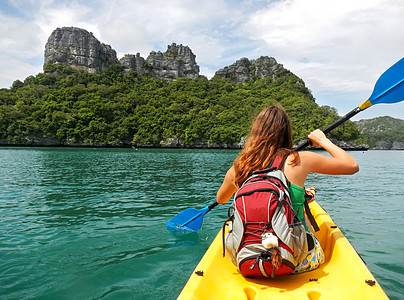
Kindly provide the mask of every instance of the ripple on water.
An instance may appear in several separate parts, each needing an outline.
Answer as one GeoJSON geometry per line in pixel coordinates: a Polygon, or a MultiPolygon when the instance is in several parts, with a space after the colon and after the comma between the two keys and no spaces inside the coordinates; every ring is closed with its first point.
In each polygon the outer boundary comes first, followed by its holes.
{"type": "MultiPolygon", "coordinates": [[[[180,211],[190,207],[200,209],[213,202],[223,177],[238,151],[131,149],[98,149],[0,148],[0,268],[0,294],[7,299],[37,298],[46,299],[155,299],[175,299],[226,218],[228,205],[217,207],[205,216],[202,228],[197,233],[181,234],[169,232],[164,224],[180,211]]],[[[404,275],[402,255],[403,245],[402,209],[403,178],[395,176],[402,173],[403,157],[389,151],[389,160],[384,160],[384,152],[370,151],[366,153],[353,153],[362,170],[353,176],[335,176],[311,175],[306,185],[317,187],[317,198],[361,255],[391,299],[398,299],[404,292],[404,275]],[[381,173],[380,162],[385,165],[381,173]],[[393,181],[395,189],[389,188],[393,181]]]]}

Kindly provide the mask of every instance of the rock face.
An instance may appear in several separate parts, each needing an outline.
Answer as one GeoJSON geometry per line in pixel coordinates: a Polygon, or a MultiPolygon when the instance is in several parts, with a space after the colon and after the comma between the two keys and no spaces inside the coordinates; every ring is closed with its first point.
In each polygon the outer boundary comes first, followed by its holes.
{"type": "MultiPolygon", "coordinates": [[[[117,58],[116,51],[108,45],[102,43],[95,38],[93,34],[83,29],[72,27],[62,27],[53,31],[48,40],[45,46],[45,64],[50,63],[62,64],[71,67],[93,73],[97,73],[112,65],[121,64],[124,68],[125,72],[135,71],[139,75],[148,74],[155,78],[162,79],[174,79],[182,77],[195,78],[199,77],[199,67],[196,62],[196,57],[188,46],[178,45],[174,43],[169,45],[166,52],[159,52],[152,51],[146,59],[137,54],[128,54],[119,60],[117,58]]],[[[284,70],[283,65],[277,63],[273,57],[263,56],[254,60],[250,60],[246,58],[242,58],[231,65],[217,71],[214,76],[226,78],[233,82],[245,82],[254,78],[260,78],[271,77],[275,79],[280,76],[280,72],[284,70]]]]}
{"type": "Polygon", "coordinates": [[[134,71],[138,73],[140,75],[144,74],[146,72],[145,65],[145,60],[144,58],[140,56],[140,52],[135,55],[127,54],[122,59],[121,57],[120,62],[124,67],[125,72],[134,71]]]}
{"type": "Polygon", "coordinates": [[[376,144],[372,149],[377,150],[404,150],[404,142],[395,141],[391,142],[387,141],[377,141],[376,144]]]}
{"type": "Polygon", "coordinates": [[[45,64],[51,62],[66,65],[75,68],[84,70],[92,73],[96,73],[102,70],[102,69],[118,63],[116,52],[108,45],[100,43],[94,36],[93,34],[83,29],[72,27],[64,27],[62,28],[56,28],[50,36],[45,46],[45,64]]]}
{"type": "Polygon", "coordinates": [[[173,79],[182,77],[195,78],[199,77],[199,67],[196,63],[196,57],[188,46],[183,46],[182,44],[178,46],[174,43],[170,45],[165,53],[157,52],[152,51],[147,59],[147,63],[151,66],[151,72],[154,77],[168,79],[173,79]]]}
{"type": "Polygon", "coordinates": [[[231,65],[219,70],[215,74],[215,76],[226,78],[233,82],[245,82],[252,79],[255,75],[260,78],[270,77],[274,78],[278,77],[279,71],[285,70],[282,65],[277,63],[277,62],[274,58],[266,56],[262,56],[255,60],[250,60],[246,58],[242,58],[231,65]]]}
{"type": "Polygon", "coordinates": [[[188,46],[178,45],[174,44],[169,45],[167,51],[163,53],[159,51],[158,52],[152,51],[146,60],[137,53],[136,56],[132,55],[126,55],[119,61],[125,68],[125,72],[135,71],[139,74],[150,73],[154,78],[167,79],[174,79],[182,77],[195,78],[199,77],[199,67],[196,62],[196,57],[188,46]]]}
{"type": "Polygon", "coordinates": [[[354,122],[356,126],[362,135],[366,138],[367,142],[372,149],[379,150],[404,150],[404,120],[387,116],[383,116],[370,119],[362,120],[354,122]]]}
{"type": "Polygon", "coordinates": [[[62,28],[56,28],[50,36],[45,46],[45,63],[52,63],[61,64],[88,72],[97,73],[112,65],[121,64],[126,72],[134,71],[140,74],[148,73],[155,78],[170,79],[175,79],[180,77],[199,78],[199,67],[196,62],[196,57],[188,46],[178,45],[174,44],[170,45],[165,53],[152,51],[146,61],[138,52],[136,55],[128,54],[118,61],[116,53],[110,46],[102,43],[95,38],[93,34],[83,29],[72,27],[64,27],[62,28]]]}
{"type": "Polygon", "coordinates": [[[339,141],[332,139],[333,143],[345,150],[349,150],[364,151],[369,150],[369,146],[366,144],[359,144],[351,142],[339,141]]]}

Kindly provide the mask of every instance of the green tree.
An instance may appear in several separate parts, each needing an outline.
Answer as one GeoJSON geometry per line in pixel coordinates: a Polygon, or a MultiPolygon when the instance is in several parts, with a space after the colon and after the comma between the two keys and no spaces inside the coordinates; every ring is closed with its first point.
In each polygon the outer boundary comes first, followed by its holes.
{"type": "MultiPolygon", "coordinates": [[[[132,72],[125,74],[122,66],[116,65],[106,69],[99,74],[93,74],[64,66],[49,63],[44,66],[44,73],[28,77],[23,81],[15,81],[10,89],[0,89],[0,139],[23,142],[38,137],[49,137],[58,140],[61,144],[72,143],[82,143],[98,145],[160,145],[161,141],[170,138],[180,138],[186,147],[202,144],[221,145],[237,143],[247,135],[253,116],[265,106],[274,104],[283,106],[290,116],[293,126],[295,144],[305,138],[310,131],[316,128],[323,128],[339,117],[334,108],[318,106],[302,80],[288,71],[284,71],[276,78],[265,78],[261,79],[256,76],[246,83],[233,83],[228,80],[216,77],[210,80],[202,76],[196,79],[184,78],[169,81],[151,78],[149,74],[142,76],[132,72]]],[[[352,122],[348,122],[333,132],[330,136],[348,141],[359,141],[362,137],[352,122]]]]}

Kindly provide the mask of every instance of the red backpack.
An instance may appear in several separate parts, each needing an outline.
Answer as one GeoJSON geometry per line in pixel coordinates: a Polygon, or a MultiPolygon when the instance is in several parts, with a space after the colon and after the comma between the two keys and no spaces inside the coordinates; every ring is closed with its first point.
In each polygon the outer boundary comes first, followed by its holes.
{"type": "Polygon", "coordinates": [[[227,251],[232,261],[238,268],[242,275],[248,277],[272,277],[291,274],[299,263],[306,257],[308,250],[307,234],[304,226],[293,209],[289,191],[289,183],[281,169],[287,157],[277,156],[271,163],[269,168],[254,172],[242,185],[235,195],[232,207],[232,213],[228,220],[230,228],[227,234],[223,239],[224,247],[227,251]]]}

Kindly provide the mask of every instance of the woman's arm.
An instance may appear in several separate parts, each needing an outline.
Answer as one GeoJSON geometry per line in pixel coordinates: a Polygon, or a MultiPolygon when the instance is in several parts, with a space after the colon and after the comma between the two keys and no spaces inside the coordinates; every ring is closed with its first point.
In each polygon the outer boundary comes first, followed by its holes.
{"type": "Polygon", "coordinates": [[[344,175],[353,174],[359,171],[359,167],[356,161],[346,152],[342,149],[331,142],[325,135],[322,131],[318,129],[310,133],[308,137],[312,142],[314,146],[319,146],[326,150],[331,156],[331,157],[321,155],[317,153],[313,152],[302,152],[303,155],[302,160],[309,173],[312,172],[324,174],[337,175],[344,175]]]}
{"type": "Polygon", "coordinates": [[[235,178],[235,174],[233,166],[227,171],[223,182],[217,193],[217,201],[219,204],[223,204],[227,202],[237,190],[237,188],[234,182],[235,178]]]}

